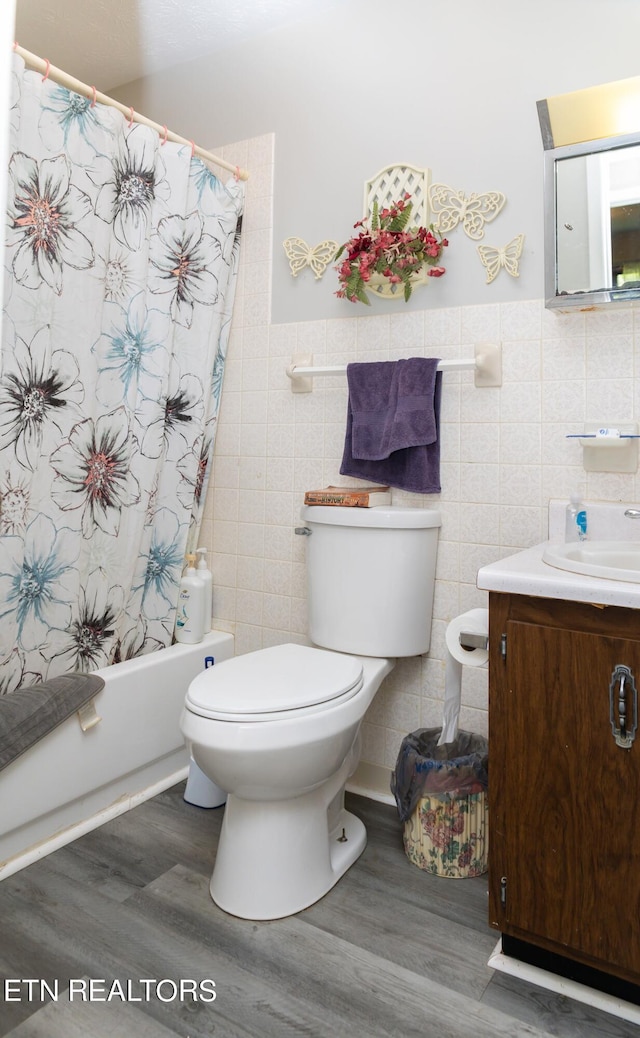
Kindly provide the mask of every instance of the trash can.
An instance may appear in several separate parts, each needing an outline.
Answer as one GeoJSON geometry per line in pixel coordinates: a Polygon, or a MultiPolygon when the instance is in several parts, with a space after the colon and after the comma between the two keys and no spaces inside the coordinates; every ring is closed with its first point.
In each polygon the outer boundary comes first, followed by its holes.
{"type": "Polygon", "coordinates": [[[478,876],[487,871],[488,837],[488,743],[484,737],[461,730],[453,742],[438,746],[441,728],[418,730],[403,738],[391,782],[391,790],[395,798],[401,820],[404,824],[403,839],[405,852],[412,863],[425,871],[448,878],[465,878],[478,876]]]}

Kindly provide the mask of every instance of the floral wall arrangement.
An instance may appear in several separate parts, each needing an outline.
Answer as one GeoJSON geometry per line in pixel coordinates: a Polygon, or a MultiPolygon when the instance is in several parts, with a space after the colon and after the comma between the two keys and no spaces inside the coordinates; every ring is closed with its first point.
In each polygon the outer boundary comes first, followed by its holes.
{"type": "MultiPolygon", "coordinates": [[[[444,235],[462,228],[465,235],[475,241],[483,240],[486,226],[497,218],[506,204],[506,196],[500,191],[466,193],[442,183],[430,184],[430,170],[405,163],[384,167],[364,184],[364,217],[353,225],[357,233],[340,246],[329,238],[312,247],[299,237],[289,237],[282,243],[294,279],[308,266],[320,280],[333,259],[339,261],[336,267],[340,288],[334,293],[338,298],[370,305],[371,297],[409,301],[415,286],[427,284],[427,279],[444,275],[446,268],[439,262],[449,243],[444,235]],[[410,223],[412,215],[417,223],[410,223]]],[[[493,283],[502,269],[514,278],[519,278],[519,263],[524,243],[524,234],[518,234],[503,247],[477,245],[477,254],[486,272],[486,285],[493,283]]]]}
{"type": "Polygon", "coordinates": [[[379,210],[377,201],[374,201],[371,216],[358,221],[353,226],[359,232],[341,246],[336,255],[336,261],[344,254],[344,259],[337,266],[340,289],[335,293],[338,297],[370,305],[368,290],[388,289],[384,294],[409,299],[416,284],[425,283],[427,277],[441,277],[447,269],[437,263],[448,244],[447,239],[438,237],[432,226],[410,226],[412,208],[411,195],[405,191],[404,196],[389,207],[379,210]]]}

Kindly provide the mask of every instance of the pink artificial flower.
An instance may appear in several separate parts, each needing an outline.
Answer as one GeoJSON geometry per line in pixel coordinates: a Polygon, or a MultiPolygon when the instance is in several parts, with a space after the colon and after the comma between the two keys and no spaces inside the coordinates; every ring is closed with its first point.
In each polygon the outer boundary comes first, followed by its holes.
{"type": "Polygon", "coordinates": [[[341,286],[336,295],[354,302],[361,301],[363,288],[370,279],[373,272],[379,273],[395,286],[404,281],[410,287],[410,279],[416,274],[425,271],[428,276],[439,277],[445,273],[445,267],[428,266],[435,263],[448,243],[446,239],[439,240],[432,228],[420,227],[407,227],[403,230],[390,230],[391,226],[403,212],[407,216],[411,209],[411,194],[405,191],[403,197],[378,213],[378,226],[372,230],[368,225],[368,216],[353,225],[359,231],[340,249],[347,255],[336,266],[341,286]]]}

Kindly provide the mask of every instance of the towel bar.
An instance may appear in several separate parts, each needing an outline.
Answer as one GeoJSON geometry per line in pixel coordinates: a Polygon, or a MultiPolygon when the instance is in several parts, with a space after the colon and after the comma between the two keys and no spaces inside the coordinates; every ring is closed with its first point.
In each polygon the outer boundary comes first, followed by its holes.
{"type": "MultiPolygon", "coordinates": [[[[476,387],[500,387],[502,383],[502,359],[501,344],[484,343],[474,346],[474,358],[455,360],[441,360],[438,365],[438,370],[447,371],[474,370],[476,387]]],[[[285,371],[290,380],[292,392],[301,393],[313,391],[313,377],[342,375],[346,374],[346,365],[314,366],[312,354],[297,354],[292,357],[291,365],[285,371]]]]}

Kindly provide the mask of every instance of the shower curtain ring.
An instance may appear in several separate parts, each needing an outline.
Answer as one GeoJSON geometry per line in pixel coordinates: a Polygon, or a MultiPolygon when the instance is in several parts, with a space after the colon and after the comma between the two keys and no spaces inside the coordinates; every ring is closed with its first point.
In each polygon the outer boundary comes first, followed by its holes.
{"type": "Polygon", "coordinates": [[[44,75],[42,78],[42,82],[45,82],[48,78],[49,77],[51,64],[49,59],[45,59],[46,63],[46,70],[44,75]]]}
{"type": "Polygon", "coordinates": [[[93,95],[92,100],[90,106],[92,108],[94,108],[96,104],[96,98],[97,94],[96,87],[92,84],[91,88],[93,95]]]}
{"type": "Polygon", "coordinates": [[[195,154],[195,142],[192,140],[190,140],[191,148],[191,156],[192,160],[195,154]]]}
{"type": "Polygon", "coordinates": [[[166,144],[167,143],[167,139],[168,131],[166,123],[162,128],[164,132],[163,139],[161,140],[161,144],[162,146],[166,144]]]}
{"type": "Polygon", "coordinates": [[[128,125],[130,129],[133,126],[134,118],[134,108],[131,106],[129,109],[129,120],[128,125]]]}

